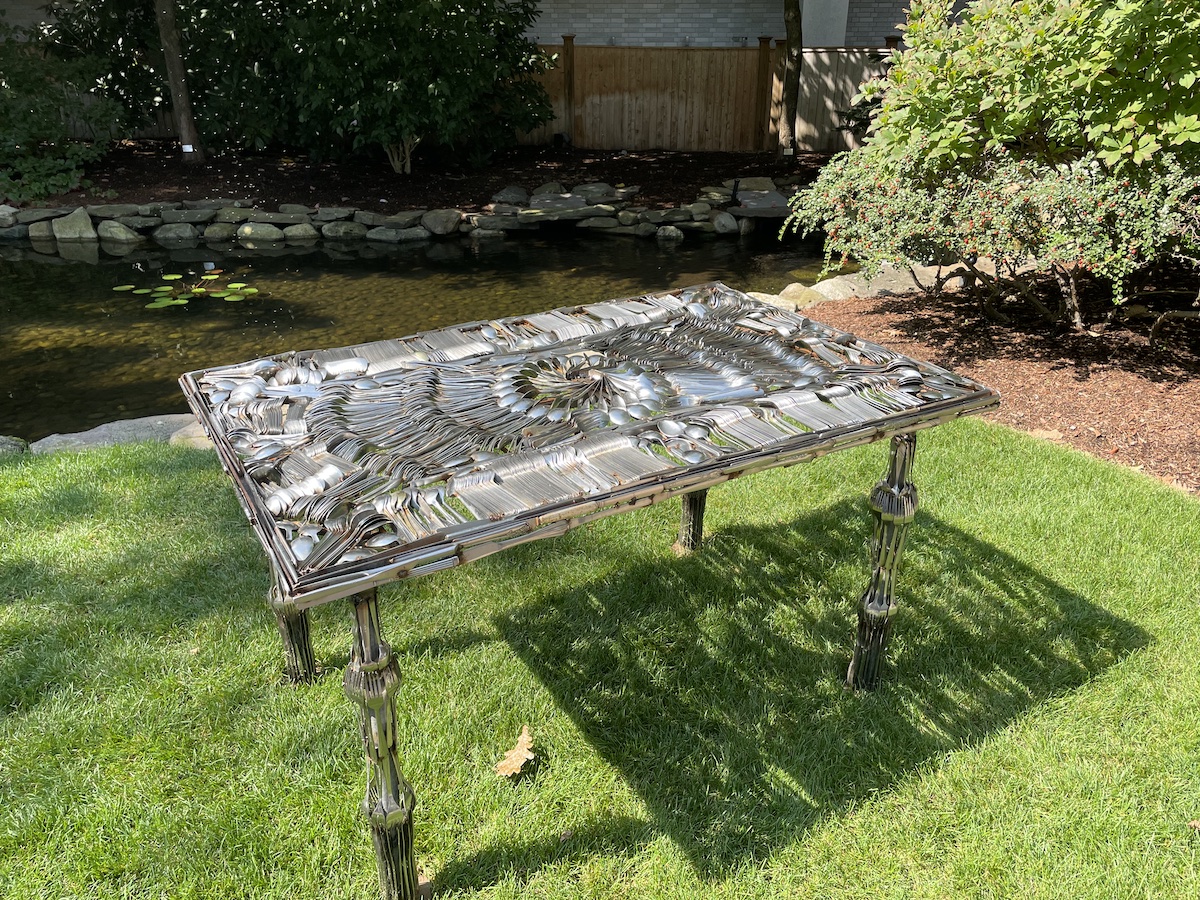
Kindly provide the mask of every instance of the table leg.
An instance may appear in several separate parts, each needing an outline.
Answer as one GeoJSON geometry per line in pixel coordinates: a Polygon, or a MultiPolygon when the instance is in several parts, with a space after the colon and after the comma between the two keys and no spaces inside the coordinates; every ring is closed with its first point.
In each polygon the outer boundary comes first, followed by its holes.
{"type": "Polygon", "coordinates": [[[872,565],[872,579],[860,602],[856,645],[847,675],[847,687],[873,689],[879,682],[887,642],[896,608],[894,597],[894,582],[899,565],[908,526],[915,516],[918,504],[917,492],[910,479],[916,444],[915,434],[893,435],[888,471],[871,493],[869,504],[875,518],[871,549],[872,565]]]}
{"type": "Polygon", "coordinates": [[[707,493],[707,489],[703,489],[684,494],[682,498],[682,511],[681,524],[678,538],[672,549],[677,555],[682,556],[694,551],[701,542],[703,531],[703,523],[707,493]]]}
{"type": "Polygon", "coordinates": [[[297,609],[294,603],[285,599],[277,586],[272,586],[269,601],[276,618],[277,625],[283,642],[287,675],[293,683],[311,682],[316,676],[317,669],[309,632],[308,611],[297,609]]]}
{"type": "Polygon", "coordinates": [[[376,591],[372,589],[353,596],[354,613],[352,655],[343,680],[346,696],[360,706],[360,722],[367,763],[367,788],[362,810],[370,825],[376,853],[382,897],[386,900],[415,900],[418,896],[418,877],[413,847],[413,812],[416,796],[402,774],[397,751],[395,697],[401,680],[397,664],[381,632],[376,591]]]}

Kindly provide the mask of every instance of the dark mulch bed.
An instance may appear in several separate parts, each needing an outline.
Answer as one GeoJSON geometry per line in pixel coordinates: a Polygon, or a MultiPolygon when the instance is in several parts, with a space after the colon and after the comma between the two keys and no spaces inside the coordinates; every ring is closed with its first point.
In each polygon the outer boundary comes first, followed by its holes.
{"type": "MultiPolygon", "coordinates": [[[[1144,320],[1120,321],[1088,334],[1050,326],[1017,308],[1010,323],[1000,324],[983,316],[971,299],[952,293],[934,301],[917,295],[822,303],[810,311],[816,318],[906,353],[950,367],[998,389],[1005,399],[997,421],[1142,470],[1186,490],[1200,493],[1200,321],[1168,323],[1156,344],[1148,340],[1149,323],[1144,320]]],[[[94,187],[49,201],[48,205],[231,197],[253,199],[266,209],[283,202],[353,206],[381,211],[417,208],[481,209],[500,188],[514,183],[530,189],[550,180],[569,186],[592,181],[641,186],[639,202],[656,205],[691,203],[702,186],[751,175],[793,176],[803,183],[814,178],[824,158],[813,153],[783,163],[769,154],[587,151],[573,148],[517,148],[499,156],[489,168],[475,172],[427,158],[413,176],[395,175],[382,159],[316,164],[302,157],[256,154],[218,157],[199,168],[185,166],[170,146],[147,141],[122,145],[87,173],[94,187]]]]}
{"type": "Polygon", "coordinates": [[[76,205],[92,203],[132,203],[214,198],[252,199],[269,210],[283,202],[328,206],[354,206],[375,211],[448,208],[476,211],[489,202],[492,195],[512,183],[530,190],[552,180],[568,187],[588,182],[641,186],[638,203],[660,206],[693,202],[702,187],[745,176],[795,177],[803,183],[814,179],[826,156],[806,153],[783,162],[770,153],[718,153],[590,151],[573,148],[520,147],[498,154],[486,170],[466,169],[452,160],[420,159],[412,175],[395,174],[383,157],[316,163],[301,155],[245,154],[214,156],[202,166],[185,165],[171,144],[141,141],[120,144],[103,160],[88,167],[86,175],[92,187],[48,200],[46,205],[76,205]]]}
{"type": "Polygon", "coordinates": [[[1078,333],[1066,328],[1052,328],[1020,310],[1008,310],[1013,320],[1003,324],[984,318],[973,299],[952,293],[935,300],[915,294],[822,303],[806,311],[813,317],[899,351],[950,368],[999,390],[1004,401],[995,419],[1013,427],[1143,471],[1186,491],[1200,491],[1200,322],[1178,322],[1164,326],[1159,341],[1150,343],[1147,322],[1111,326],[1100,332],[1078,333]]]}

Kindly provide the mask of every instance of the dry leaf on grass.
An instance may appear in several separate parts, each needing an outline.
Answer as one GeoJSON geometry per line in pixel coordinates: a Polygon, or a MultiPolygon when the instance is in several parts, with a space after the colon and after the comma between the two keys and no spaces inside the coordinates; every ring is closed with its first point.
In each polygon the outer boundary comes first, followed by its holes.
{"type": "Polygon", "coordinates": [[[1192,820],[1187,823],[1187,826],[1193,830],[1200,831],[1200,820],[1192,820]]]}
{"type": "Polygon", "coordinates": [[[528,763],[535,759],[536,755],[532,749],[532,738],[528,726],[524,724],[514,747],[507,752],[502,760],[495,765],[495,772],[502,777],[514,778],[520,775],[528,763]]]}

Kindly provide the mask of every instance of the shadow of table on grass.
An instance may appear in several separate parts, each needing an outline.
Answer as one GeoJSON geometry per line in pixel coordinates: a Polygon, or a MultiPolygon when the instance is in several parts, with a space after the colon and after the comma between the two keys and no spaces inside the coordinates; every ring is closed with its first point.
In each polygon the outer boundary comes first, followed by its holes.
{"type": "Polygon", "coordinates": [[[776,527],[733,527],[709,537],[695,555],[662,565],[635,565],[615,579],[598,580],[517,609],[496,623],[503,635],[606,761],[619,771],[650,810],[650,824],[618,815],[577,830],[568,843],[553,835],[523,845],[501,844],[445,865],[438,882],[447,887],[472,886],[567,859],[639,846],[663,832],[684,850],[701,879],[719,879],[740,863],[762,859],[824,820],[845,813],[861,798],[896,785],[933,757],[975,744],[1044,700],[1076,688],[1149,641],[1145,632],[961,530],[923,513],[910,536],[899,594],[900,604],[883,687],[873,693],[849,693],[841,686],[852,645],[856,599],[866,581],[864,550],[869,520],[859,503],[848,501],[776,527]]]}

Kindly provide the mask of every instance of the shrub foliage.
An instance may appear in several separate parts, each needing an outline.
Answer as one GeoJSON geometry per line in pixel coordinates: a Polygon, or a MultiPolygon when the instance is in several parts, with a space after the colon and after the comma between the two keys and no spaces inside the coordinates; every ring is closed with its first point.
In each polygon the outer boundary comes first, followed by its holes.
{"type": "Polygon", "coordinates": [[[512,139],[515,129],[529,130],[550,116],[550,108],[544,89],[529,77],[545,69],[547,61],[522,34],[536,16],[536,0],[504,0],[497,2],[448,3],[439,1],[370,3],[324,0],[310,4],[287,20],[288,42],[300,55],[288,64],[306,87],[294,96],[298,131],[306,143],[320,145],[321,133],[349,139],[354,147],[383,146],[395,171],[410,172],[413,149],[423,140],[464,149],[469,157],[480,159],[512,139]]]}
{"type": "Polygon", "coordinates": [[[51,53],[31,35],[22,33],[0,20],[0,199],[18,203],[72,190],[82,182],[84,164],[101,156],[123,117],[120,106],[93,93],[103,66],[96,58],[68,58],[51,53]]]}
{"type": "Polygon", "coordinates": [[[884,264],[961,266],[973,277],[990,312],[1004,296],[1022,296],[1053,320],[1065,318],[1080,329],[1086,323],[1079,302],[1080,283],[1097,279],[1110,285],[1117,303],[1131,296],[1142,273],[1168,259],[1200,255],[1197,227],[1200,183],[1200,13],[1193,4],[1163,0],[1019,0],[974,0],[955,22],[948,0],[913,0],[906,36],[908,49],[897,55],[885,80],[864,87],[863,98],[880,100],[867,145],[833,159],[812,188],[795,199],[791,224],[802,230],[826,229],[828,254],[855,258],[871,273],[884,264]],[[1031,287],[1035,275],[1049,273],[1061,287],[1061,301],[1047,304],[1031,287]]]}

